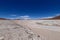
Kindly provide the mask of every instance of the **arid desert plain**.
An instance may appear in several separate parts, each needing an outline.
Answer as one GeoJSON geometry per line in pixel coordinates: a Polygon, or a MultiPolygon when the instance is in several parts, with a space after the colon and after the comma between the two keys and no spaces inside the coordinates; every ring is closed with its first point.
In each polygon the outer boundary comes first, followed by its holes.
{"type": "Polygon", "coordinates": [[[27,27],[31,29],[31,32],[32,30],[35,34],[40,35],[41,40],[60,40],[60,20],[16,20],[15,22],[27,28],[27,27]]]}
{"type": "Polygon", "coordinates": [[[0,40],[60,40],[60,20],[0,20],[0,40]]]}

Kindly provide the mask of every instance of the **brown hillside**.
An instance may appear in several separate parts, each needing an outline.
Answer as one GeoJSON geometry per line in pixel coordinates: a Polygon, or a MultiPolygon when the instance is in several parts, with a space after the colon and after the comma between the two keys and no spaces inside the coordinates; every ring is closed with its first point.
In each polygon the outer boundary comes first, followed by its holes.
{"type": "Polygon", "coordinates": [[[0,20],[8,20],[5,18],[0,18],[0,20]]]}
{"type": "Polygon", "coordinates": [[[44,20],[60,20],[60,15],[58,16],[56,16],[52,18],[41,19],[44,20]]]}

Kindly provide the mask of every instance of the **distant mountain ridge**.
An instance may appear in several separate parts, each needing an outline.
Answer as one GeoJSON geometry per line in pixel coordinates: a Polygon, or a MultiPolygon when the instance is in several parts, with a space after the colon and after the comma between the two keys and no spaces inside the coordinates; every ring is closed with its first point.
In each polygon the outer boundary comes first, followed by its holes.
{"type": "Polygon", "coordinates": [[[59,16],[55,16],[54,18],[51,19],[60,19],[60,15],[59,16]]]}
{"type": "Polygon", "coordinates": [[[0,20],[9,20],[5,18],[4,18],[0,18],[0,20]]]}
{"type": "Polygon", "coordinates": [[[59,16],[55,16],[51,18],[46,18],[42,20],[60,20],[60,14],[59,16]]]}
{"type": "MultiPolygon", "coordinates": [[[[49,18],[48,17],[40,19],[39,20],[60,20],[60,15],[58,16],[56,16],[49,18]]],[[[10,19],[4,18],[0,18],[0,20],[25,20],[23,19],[10,19]]],[[[38,19],[26,19],[29,20],[36,20],[38,19]]]]}

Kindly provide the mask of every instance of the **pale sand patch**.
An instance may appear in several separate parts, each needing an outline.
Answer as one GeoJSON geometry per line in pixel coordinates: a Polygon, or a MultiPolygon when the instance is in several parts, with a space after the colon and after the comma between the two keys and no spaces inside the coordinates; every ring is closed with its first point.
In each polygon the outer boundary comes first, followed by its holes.
{"type": "Polygon", "coordinates": [[[33,31],[38,34],[43,36],[47,39],[45,40],[60,40],[60,32],[48,30],[46,29],[34,28],[32,28],[32,32],[33,31]]]}
{"type": "MultiPolygon", "coordinates": [[[[37,26],[34,22],[37,22],[33,20],[34,21],[29,20],[31,21],[25,20],[20,20],[18,21],[18,20],[14,22],[16,22],[21,25],[22,25],[27,28],[27,27],[31,29],[31,30],[37,34],[42,36],[44,39],[49,40],[60,40],[60,31],[59,33],[60,30],[56,31],[51,30],[42,28],[37,28],[37,26]],[[34,25],[34,23],[35,24],[35,28],[34,25]]],[[[60,22],[59,20],[58,22],[60,22]]],[[[39,21],[38,20],[38,22],[39,22],[39,21]]]]}
{"type": "Polygon", "coordinates": [[[41,40],[40,35],[37,35],[34,33],[28,28],[26,28],[20,25],[15,23],[14,20],[0,20],[0,40],[41,40]]]}

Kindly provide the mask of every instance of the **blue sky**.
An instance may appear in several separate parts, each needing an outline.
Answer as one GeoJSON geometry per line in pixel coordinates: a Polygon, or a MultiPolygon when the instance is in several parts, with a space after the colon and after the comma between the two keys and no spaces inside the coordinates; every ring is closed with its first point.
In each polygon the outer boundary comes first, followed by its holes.
{"type": "Polygon", "coordinates": [[[0,17],[9,18],[14,18],[27,15],[33,18],[44,17],[53,16],[57,14],[60,14],[60,0],[0,0],[0,17]],[[16,16],[13,16],[14,15],[16,16]]]}

